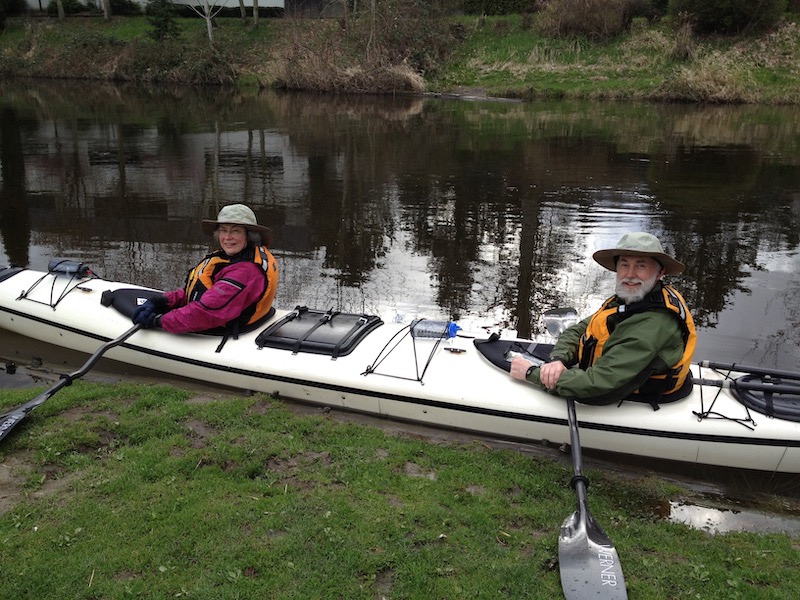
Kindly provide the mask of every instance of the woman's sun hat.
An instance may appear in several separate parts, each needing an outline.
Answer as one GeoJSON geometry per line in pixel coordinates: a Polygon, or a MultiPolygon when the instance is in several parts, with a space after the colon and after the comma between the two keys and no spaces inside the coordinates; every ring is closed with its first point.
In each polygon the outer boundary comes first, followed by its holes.
{"type": "Polygon", "coordinates": [[[599,264],[610,271],[616,271],[617,259],[621,256],[646,256],[656,259],[664,268],[667,275],[675,275],[683,272],[686,266],[665,253],[660,241],[654,235],[644,232],[627,233],[620,239],[615,248],[599,250],[593,254],[593,259],[599,264]]]}
{"type": "Polygon", "coordinates": [[[270,237],[271,231],[268,227],[258,224],[256,216],[252,209],[243,204],[231,204],[223,207],[219,212],[216,220],[208,219],[202,219],[202,225],[203,232],[210,236],[217,228],[221,224],[242,225],[249,231],[254,231],[260,234],[265,241],[270,237]]]}

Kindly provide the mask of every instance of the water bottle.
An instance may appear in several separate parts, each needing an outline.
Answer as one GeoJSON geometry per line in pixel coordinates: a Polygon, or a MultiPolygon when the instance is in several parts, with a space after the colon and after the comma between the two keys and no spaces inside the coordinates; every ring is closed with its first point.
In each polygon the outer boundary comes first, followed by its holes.
{"type": "Polygon", "coordinates": [[[434,338],[432,339],[442,338],[447,339],[455,337],[457,332],[462,328],[451,321],[439,320],[419,319],[412,322],[410,329],[412,337],[417,338],[434,338]]]}

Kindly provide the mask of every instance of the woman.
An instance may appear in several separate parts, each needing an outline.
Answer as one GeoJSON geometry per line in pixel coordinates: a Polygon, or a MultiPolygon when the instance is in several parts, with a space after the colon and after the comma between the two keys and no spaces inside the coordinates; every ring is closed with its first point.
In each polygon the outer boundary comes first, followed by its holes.
{"type": "Polygon", "coordinates": [[[214,235],[215,241],[220,249],[208,255],[189,273],[185,287],[168,292],[147,301],[134,312],[133,322],[144,327],[159,327],[170,333],[207,332],[220,333],[226,337],[255,328],[270,316],[278,282],[278,268],[275,259],[264,244],[270,230],[259,224],[253,211],[242,203],[222,207],[216,220],[204,219],[202,223],[203,232],[214,235]]]}

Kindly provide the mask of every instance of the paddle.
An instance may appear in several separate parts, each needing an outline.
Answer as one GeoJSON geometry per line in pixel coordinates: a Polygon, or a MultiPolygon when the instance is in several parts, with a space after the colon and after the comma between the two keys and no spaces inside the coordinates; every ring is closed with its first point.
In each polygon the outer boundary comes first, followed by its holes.
{"type": "Polygon", "coordinates": [[[767,393],[773,393],[800,396],[800,385],[776,383],[769,381],[757,381],[721,380],[695,379],[694,383],[699,385],[719,387],[727,389],[757,391],[767,393]]]}
{"type": "Polygon", "coordinates": [[[800,379],[800,372],[796,372],[741,365],[734,363],[728,364],[709,361],[700,361],[698,365],[703,367],[748,373],[754,375],[761,375],[796,380],[800,379]]]}
{"type": "Polygon", "coordinates": [[[118,337],[103,344],[84,364],[80,369],[68,375],[62,375],[58,382],[28,402],[0,415],[0,441],[2,441],[19,422],[32,411],[46,401],[62,388],[71,385],[72,381],[85,375],[95,364],[106,351],[120,344],[140,329],[141,325],[137,324],[118,337]]]}
{"type": "MultiPolygon", "coordinates": [[[[623,575],[617,552],[608,536],[590,513],[587,501],[588,481],[582,473],[582,461],[580,441],[574,399],[567,398],[567,404],[572,458],[574,474],[571,484],[577,494],[577,510],[562,523],[559,539],[559,565],[563,593],[567,600],[580,600],[588,598],[627,599],[627,594],[623,575]]],[[[546,311],[541,318],[549,333],[555,337],[578,320],[577,312],[570,307],[546,311]]]]}
{"type": "Polygon", "coordinates": [[[624,579],[618,555],[610,539],[588,510],[587,491],[588,482],[582,473],[581,451],[574,399],[568,398],[567,403],[570,431],[571,448],[574,476],[571,483],[577,495],[577,510],[562,523],[559,539],[559,566],[563,593],[567,600],[577,600],[591,598],[626,599],[627,595],[624,579]]]}

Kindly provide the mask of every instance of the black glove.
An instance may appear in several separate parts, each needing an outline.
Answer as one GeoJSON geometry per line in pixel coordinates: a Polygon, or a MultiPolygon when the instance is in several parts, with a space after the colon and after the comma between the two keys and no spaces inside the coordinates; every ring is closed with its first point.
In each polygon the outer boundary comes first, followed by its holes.
{"type": "Polygon", "coordinates": [[[159,295],[152,298],[137,308],[134,312],[132,319],[133,323],[141,325],[144,328],[150,328],[154,327],[159,316],[168,310],[167,298],[163,295],[159,295]]]}

